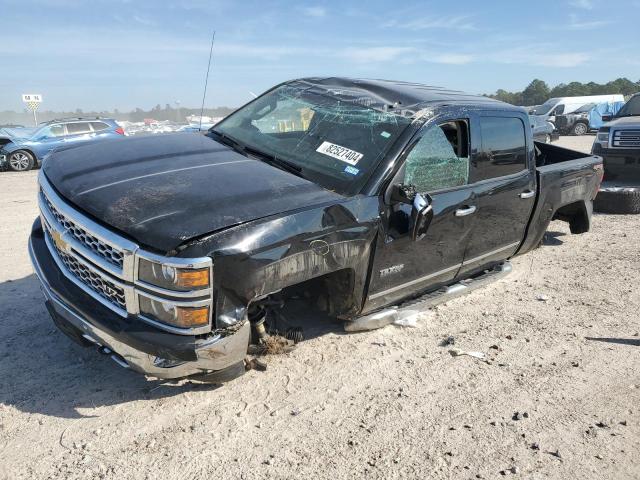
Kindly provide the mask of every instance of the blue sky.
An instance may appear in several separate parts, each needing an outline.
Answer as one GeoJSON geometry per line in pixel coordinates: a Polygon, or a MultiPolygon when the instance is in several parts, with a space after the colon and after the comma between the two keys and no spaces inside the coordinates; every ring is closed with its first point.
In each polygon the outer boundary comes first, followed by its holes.
{"type": "Polygon", "coordinates": [[[21,93],[42,93],[45,99],[41,109],[133,109],[180,101],[183,106],[195,107],[200,105],[211,31],[217,34],[206,106],[239,106],[252,98],[250,92],[258,93],[283,80],[304,76],[334,75],[414,81],[479,93],[492,92],[499,88],[521,90],[536,76],[552,84],[575,80],[604,82],[624,75],[635,81],[640,80],[640,0],[557,0],[488,2],[465,0],[454,1],[320,1],[186,0],[178,3],[147,0],[2,0],[0,42],[0,109],[22,110],[21,93]]]}

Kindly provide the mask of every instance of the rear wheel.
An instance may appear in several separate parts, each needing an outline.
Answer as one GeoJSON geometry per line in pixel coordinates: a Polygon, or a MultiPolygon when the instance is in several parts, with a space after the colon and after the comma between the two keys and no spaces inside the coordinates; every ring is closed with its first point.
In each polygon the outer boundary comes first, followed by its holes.
{"type": "Polygon", "coordinates": [[[32,154],[26,151],[20,150],[11,154],[8,161],[9,168],[14,171],[27,171],[33,168],[34,164],[34,158],[32,154]]]}
{"type": "Polygon", "coordinates": [[[574,125],[573,130],[573,134],[579,136],[585,135],[588,131],[588,127],[585,123],[579,122],[574,125]]]}
{"type": "Polygon", "coordinates": [[[627,214],[640,214],[640,188],[629,188],[612,191],[600,191],[597,195],[594,201],[594,211],[602,213],[627,214]]]}

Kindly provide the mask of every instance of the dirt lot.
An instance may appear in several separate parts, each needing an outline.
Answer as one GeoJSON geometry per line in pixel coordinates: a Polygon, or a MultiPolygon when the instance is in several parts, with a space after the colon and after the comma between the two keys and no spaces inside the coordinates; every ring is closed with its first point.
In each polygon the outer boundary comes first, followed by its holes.
{"type": "MultiPolygon", "coordinates": [[[[543,247],[514,261],[514,272],[501,281],[425,313],[418,328],[389,327],[370,333],[346,335],[337,331],[302,343],[291,354],[268,358],[267,372],[253,371],[223,387],[149,381],[123,369],[91,349],[77,347],[55,329],[47,313],[29,263],[25,242],[35,213],[36,173],[20,174],[0,173],[0,379],[0,478],[84,478],[332,478],[501,478],[503,474],[525,478],[604,479],[640,479],[640,327],[639,316],[640,216],[595,216],[592,233],[572,237],[563,223],[553,222],[543,247]],[[492,360],[489,364],[469,357],[453,358],[440,343],[447,335],[455,336],[455,347],[486,352],[492,360]]],[[[593,137],[563,139],[588,151],[593,137]]]]}

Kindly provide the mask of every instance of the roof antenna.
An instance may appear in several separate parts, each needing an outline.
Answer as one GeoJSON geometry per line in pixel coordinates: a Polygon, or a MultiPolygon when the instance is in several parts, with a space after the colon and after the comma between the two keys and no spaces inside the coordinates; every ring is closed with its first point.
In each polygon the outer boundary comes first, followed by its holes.
{"type": "Polygon", "coordinates": [[[212,35],[208,65],[207,70],[205,82],[202,103],[201,108],[201,112],[199,126],[199,131],[201,131],[203,114],[206,95],[209,75],[212,58],[212,55],[216,32],[214,30],[212,35]]]}

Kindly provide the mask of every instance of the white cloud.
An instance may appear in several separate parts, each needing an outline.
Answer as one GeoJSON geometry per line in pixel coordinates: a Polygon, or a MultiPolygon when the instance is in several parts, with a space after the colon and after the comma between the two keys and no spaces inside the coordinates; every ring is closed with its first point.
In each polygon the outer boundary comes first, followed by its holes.
{"type": "Polygon", "coordinates": [[[550,48],[543,48],[534,51],[524,48],[499,51],[487,56],[487,60],[495,63],[524,65],[548,67],[569,68],[578,66],[587,62],[592,58],[589,54],[582,52],[555,52],[550,48]]]}
{"type": "Polygon", "coordinates": [[[327,13],[325,8],[323,7],[318,6],[315,6],[311,7],[307,7],[302,9],[302,11],[306,16],[319,18],[321,17],[325,17],[327,13]]]}
{"type": "Polygon", "coordinates": [[[569,17],[569,21],[568,28],[575,30],[587,30],[600,28],[608,25],[613,22],[606,20],[580,20],[578,16],[572,13],[569,17]]]}
{"type": "Polygon", "coordinates": [[[340,56],[359,63],[384,62],[397,59],[400,55],[415,51],[413,47],[357,47],[355,48],[348,48],[343,51],[340,56]]]}
{"type": "Polygon", "coordinates": [[[456,65],[461,65],[470,63],[474,60],[474,56],[466,54],[447,53],[447,54],[436,55],[432,57],[425,57],[425,61],[426,60],[437,63],[456,65]]]}
{"type": "Polygon", "coordinates": [[[592,0],[570,0],[568,5],[578,8],[582,9],[591,10],[594,8],[594,1],[592,0]]]}
{"type": "Polygon", "coordinates": [[[469,16],[460,15],[458,16],[424,17],[419,17],[408,20],[392,20],[383,24],[384,27],[393,28],[398,28],[416,31],[419,30],[440,29],[457,30],[475,30],[475,26],[470,20],[469,16]]]}

